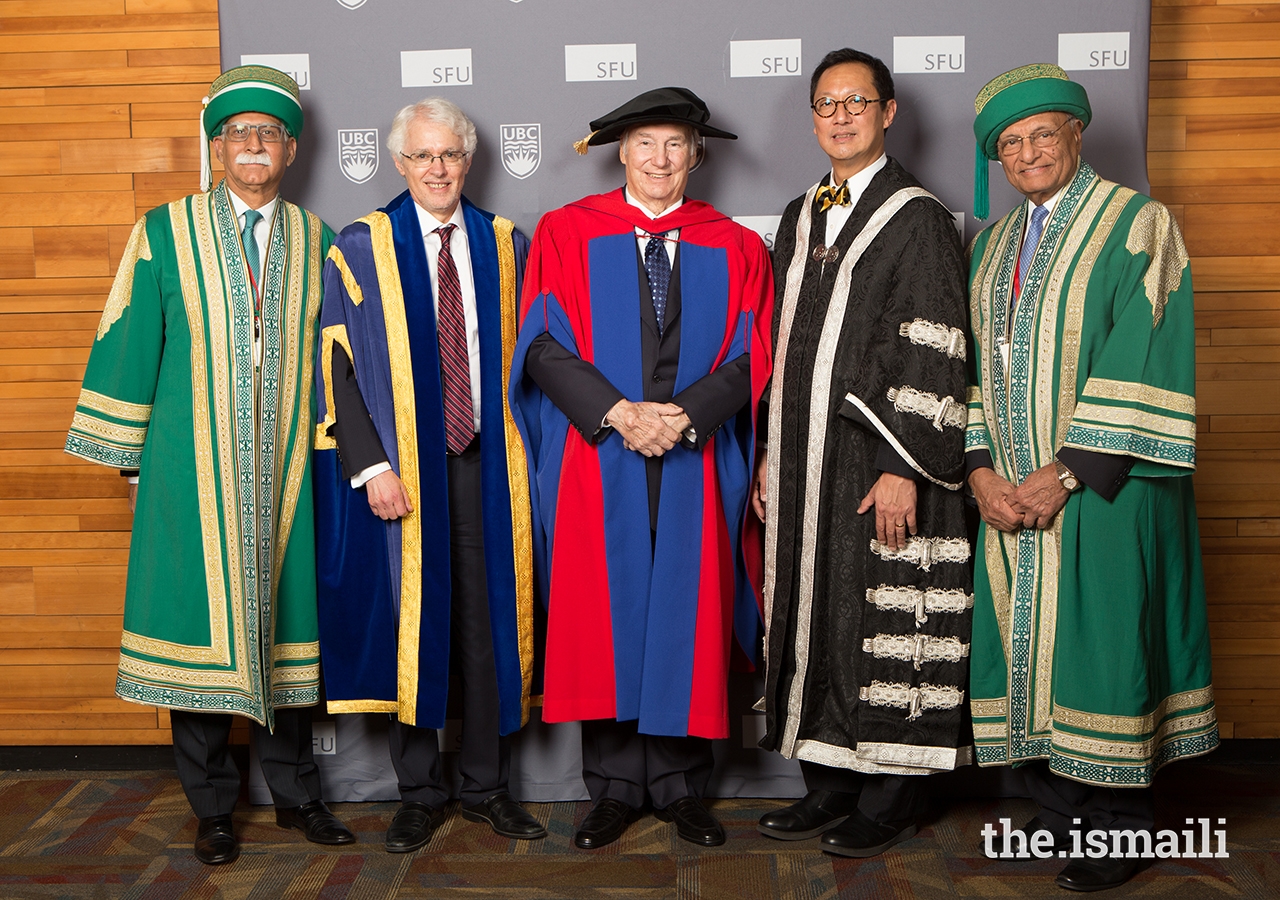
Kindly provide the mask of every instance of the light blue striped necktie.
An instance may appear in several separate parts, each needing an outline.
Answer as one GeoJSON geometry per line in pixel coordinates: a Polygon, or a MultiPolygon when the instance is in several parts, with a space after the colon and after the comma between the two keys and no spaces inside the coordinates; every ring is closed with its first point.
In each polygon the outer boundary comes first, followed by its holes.
{"type": "MultiPolygon", "coordinates": [[[[1034,206],[1020,253],[1018,265],[1018,294],[1025,285],[1028,273],[1042,234],[1049,210],[1044,206],[1034,206]]],[[[1016,294],[1013,299],[1015,305],[1017,301],[1016,294]]]]}

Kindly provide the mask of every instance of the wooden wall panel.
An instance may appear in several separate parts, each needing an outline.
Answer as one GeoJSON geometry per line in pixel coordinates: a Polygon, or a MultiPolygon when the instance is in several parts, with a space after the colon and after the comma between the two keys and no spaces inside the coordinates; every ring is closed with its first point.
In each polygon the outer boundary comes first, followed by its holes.
{"type": "MultiPolygon", "coordinates": [[[[218,72],[217,3],[209,0],[0,0],[0,506],[0,744],[123,744],[168,742],[168,716],[163,712],[113,698],[114,662],[122,611],[130,519],[124,482],[109,471],[79,463],[60,453],[89,344],[132,222],[141,212],[196,189],[198,149],[190,139],[206,86],[218,72]]],[[[1153,194],[1170,206],[1185,230],[1196,282],[1200,467],[1196,477],[1220,713],[1225,736],[1280,737],[1280,400],[1280,239],[1270,213],[1280,198],[1280,0],[1154,0],[1148,159],[1153,194]]]]}
{"type": "Polygon", "coordinates": [[[121,702],[113,696],[131,520],[123,478],[108,470],[79,463],[61,449],[100,312],[129,232],[140,212],[197,189],[198,157],[193,135],[203,94],[218,71],[217,0],[0,0],[0,684],[0,744],[165,744],[169,739],[168,716],[154,708],[121,702]]]}
{"type": "Polygon", "coordinates": [[[1280,737],[1280,404],[1280,236],[1271,210],[1280,198],[1280,65],[1280,3],[1189,0],[1156,0],[1153,8],[1149,168],[1153,195],[1180,210],[1196,286],[1197,378],[1200,465],[1195,477],[1209,599],[1215,682],[1223,735],[1239,737],[1280,737]]]}

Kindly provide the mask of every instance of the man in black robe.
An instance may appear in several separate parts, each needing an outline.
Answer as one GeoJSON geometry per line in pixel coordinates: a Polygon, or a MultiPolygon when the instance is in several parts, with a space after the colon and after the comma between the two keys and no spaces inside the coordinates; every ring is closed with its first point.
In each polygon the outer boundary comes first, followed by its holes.
{"type": "Polygon", "coordinates": [[[823,850],[845,856],[870,857],[915,834],[924,797],[919,776],[969,762],[971,747],[959,747],[973,600],[963,501],[966,331],[963,254],[950,212],[884,151],[884,136],[896,113],[891,74],[879,59],[847,48],[826,55],[810,82],[814,129],[833,171],[786,208],[775,245],[775,362],[768,414],[768,444],[756,472],[755,509],[766,522],[765,568],[767,733],[760,746],[800,760],[809,793],[797,803],[762,816],[759,831],[786,841],[821,836],[823,850]]]}

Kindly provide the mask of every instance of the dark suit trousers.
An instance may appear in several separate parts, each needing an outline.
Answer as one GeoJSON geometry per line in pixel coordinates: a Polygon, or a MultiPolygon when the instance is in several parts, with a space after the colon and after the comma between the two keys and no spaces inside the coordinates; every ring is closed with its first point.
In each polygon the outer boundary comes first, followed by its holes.
{"type": "Polygon", "coordinates": [[[664,808],[684,796],[703,797],[714,763],[711,741],[705,738],[646,735],[638,733],[636,721],[605,720],[582,721],[583,777],[593,804],[606,797],[619,800],[637,809],[642,807],[647,793],[655,808],[664,808]]]}
{"type": "Polygon", "coordinates": [[[1038,815],[1052,833],[1059,838],[1065,838],[1072,829],[1083,833],[1093,829],[1108,831],[1114,829],[1154,832],[1154,793],[1151,787],[1110,788],[1086,784],[1069,779],[1050,771],[1047,762],[1041,760],[1019,768],[1023,774],[1028,792],[1041,809],[1038,815]]]}
{"type": "MultiPolygon", "coordinates": [[[[229,714],[201,713],[173,709],[170,715],[178,776],[194,812],[200,818],[232,814],[240,791],[240,775],[228,747],[233,717],[229,714]]],[[[250,728],[265,779],[277,809],[295,807],[321,798],[320,776],[313,757],[311,709],[289,707],[275,710],[274,732],[252,721],[250,728]]]]}
{"type": "Polygon", "coordinates": [[[863,773],[802,760],[800,764],[807,790],[824,790],[859,795],[858,808],[867,818],[882,824],[915,819],[923,812],[926,801],[925,776],[906,776],[863,773]]]}
{"type": "MultiPolygon", "coordinates": [[[[451,610],[451,666],[460,675],[463,712],[462,743],[458,764],[462,777],[461,800],[464,805],[474,805],[509,787],[510,737],[501,737],[496,666],[493,652],[483,543],[481,465],[478,436],[462,454],[447,457],[450,526],[451,610]]],[[[448,788],[444,785],[436,730],[407,725],[393,719],[390,730],[390,750],[403,800],[423,802],[439,809],[448,799],[448,788]]]]}

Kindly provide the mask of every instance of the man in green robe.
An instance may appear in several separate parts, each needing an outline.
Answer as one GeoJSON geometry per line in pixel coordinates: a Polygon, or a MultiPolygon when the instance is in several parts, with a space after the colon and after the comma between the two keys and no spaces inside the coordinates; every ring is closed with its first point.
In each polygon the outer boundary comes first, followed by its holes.
{"type": "Polygon", "coordinates": [[[116,693],[124,700],[169,708],[179,777],[199,822],[193,853],[205,864],[231,863],[239,853],[230,817],[240,790],[239,774],[227,748],[233,715],[247,716],[281,827],[298,827],[315,843],[349,843],[355,838],[324,806],[313,756],[310,707],[318,702],[319,670],[310,439],[314,426],[313,368],[323,260],[334,235],[317,216],[278,198],[280,182],[294,157],[303,122],[298,86],[288,75],[264,66],[241,66],[214,81],[201,119],[225,172],[225,179],[210,192],[206,144],[201,192],[149,211],[134,226],[102,315],[66,445],[68,454],[138,474],[130,493],[134,515],[116,693]]]}
{"type": "MultiPolygon", "coordinates": [[[[1134,831],[1140,848],[1154,827],[1151,781],[1156,770],[1168,762],[1209,752],[1218,744],[1198,532],[1191,478],[1195,463],[1194,326],[1189,260],[1176,223],[1162,204],[1100,177],[1080,157],[1083,131],[1092,116],[1086,92],[1055,65],[1028,65],[988,82],[977,97],[975,131],[978,143],[975,213],[987,217],[987,159],[999,161],[1010,183],[1028,199],[978,236],[971,247],[971,326],[977,354],[971,377],[967,436],[968,480],[982,516],[976,559],[970,696],[979,764],[1020,765],[1041,812],[1012,841],[1014,849],[1035,831],[1048,831],[1054,851],[1067,851],[1072,859],[1056,880],[1064,889],[1101,890],[1121,884],[1137,872],[1141,859],[1110,855],[1084,859],[1080,838],[1090,830],[1134,831]]],[[[984,830],[988,855],[1004,850],[1002,833],[984,830]]]]}

